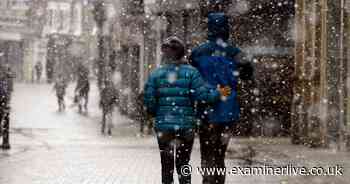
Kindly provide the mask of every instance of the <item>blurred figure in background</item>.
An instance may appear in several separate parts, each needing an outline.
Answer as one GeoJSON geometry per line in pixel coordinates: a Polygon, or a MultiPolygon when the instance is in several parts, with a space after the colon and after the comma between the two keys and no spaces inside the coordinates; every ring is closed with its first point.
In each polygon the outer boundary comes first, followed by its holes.
{"type": "Polygon", "coordinates": [[[136,119],[140,124],[140,135],[142,136],[147,135],[151,135],[152,133],[153,124],[152,121],[152,117],[148,114],[143,102],[144,93],[142,92],[141,91],[138,95],[137,100],[137,114],[136,119]]]}
{"type": "Polygon", "coordinates": [[[82,62],[78,64],[77,71],[77,82],[75,90],[75,93],[74,102],[78,104],[79,109],[79,113],[82,113],[84,106],[84,110],[87,112],[88,107],[89,95],[90,88],[89,75],[89,68],[86,66],[82,62]]]}
{"type": "Polygon", "coordinates": [[[59,74],[54,85],[54,89],[56,92],[57,99],[58,104],[58,108],[59,112],[65,110],[65,102],[64,98],[66,93],[66,89],[68,85],[67,86],[67,82],[63,76],[63,75],[59,74]]]}
{"type": "Polygon", "coordinates": [[[101,92],[100,107],[102,110],[102,122],[101,133],[104,134],[107,127],[107,133],[108,135],[112,135],[113,121],[113,115],[115,107],[118,105],[118,92],[116,88],[116,87],[112,81],[107,80],[103,86],[102,87],[101,92]]]}
{"type": "Polygon", "coordinates": [[[2,145],[1,148],[4,149],[10,149],[9,136],[10,112],[10,103],[11,95],[13,91],[13,81],[14,75],[7,63],[3,60],[3,54],[0,50],[0,134],[2,135],[3,139],[2,145]]]}
{"type": "Polygon", "coordinates": [[[120,88],[121,77],[119,72],[111,71],[109,72],[113,73],[111,75],[110,74],[111,78],[110,80],[106,80],[102,86],[101,87],[101,92],[100,107],[102,110],[102,122],[101,133],[104,134],[107,127],[107,134],[111,136],[112,134],[112,129],[114,124],[113,120],[115,113],[116,113],[115,108],[119,106],[119,92],[118,88],[120,88]]]}
{"type": "Polygon", "coordinates": [[[39,61],[35,64],[34,68],[35,68],[36,75],[36,79],[38,83],[40,83],[43,69],[43,66],[41,61],[39,61]]]}

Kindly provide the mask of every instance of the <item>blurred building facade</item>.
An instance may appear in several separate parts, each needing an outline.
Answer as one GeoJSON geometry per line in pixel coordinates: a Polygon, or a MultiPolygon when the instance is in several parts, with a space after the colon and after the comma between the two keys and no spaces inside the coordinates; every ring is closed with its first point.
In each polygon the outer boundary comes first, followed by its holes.
{"type": "Polygon", "coordinates": [[[43,62],[44,68],[43,77],[50,80],[54,77],[53,73],[65,71],[62,66],[70,68],[72,64],[72,60],[78,60],[74,58],[87,61],[95,56],[96,39],[95,38],[96,27],[92,17],[91,8],[86,0],[2,0],[0,3],[0,46],[4,52],[8,62],[10,62],[16,73],[18,81],[33,81],[34,75],[34,65],[38,62],[43,62]]]}
{"type": "Polygon", "coordinates": [[[35,3],[27,0],[2,0],[0,3],[0,49],[4,56],[4,62],[8,62],[16,74],[16,80],[21,81],[26,79],[31,76],[29,76],[26,70],[27,67],[31,67],[30,64],[37,57],[32,46],[36,43],[38,37],[37,36],[38,29],[28,24],[29,19],[28,12],[35,3]]]}
{"type": "Polygon", "coordinates": [[[301,143],[313,146],[335,146],[341,149],[345,147],[347,141],[349,141],[350,113],[349,102],[349,46],[350,41],[349,37],[350,25],[350,2],[347,0],[313,0],[309,1],[301,0],[297,0],[296,25],[295,73],[296,79],[294,87],[293,110],[293,128],[295,133],[293,137],[294,142],[301,143]]]}
{"type": "Polygon", "coordinates": [[[83,62],[87,65],[92,65],[96,56],[97,45],[96,42],[96,26],[93,18],[92,9],[87,0],[50,0],[46,2],[45,11],[45,16],[46,18],[42,33],[42,42],[46,51],[46,57],[44,63],[46,63],[46,74],[48,82],[52,81],[57,74],[63,74],[74,80],[74,72],[77,62],[83,62]]]}

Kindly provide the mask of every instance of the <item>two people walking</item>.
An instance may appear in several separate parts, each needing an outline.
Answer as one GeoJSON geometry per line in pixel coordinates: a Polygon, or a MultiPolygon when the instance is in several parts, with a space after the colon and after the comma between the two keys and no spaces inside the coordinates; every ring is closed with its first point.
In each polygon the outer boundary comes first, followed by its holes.
{"type": "MultiPolygon", "coordinates": [[[[77,77],[76,86],[74,92],[74,106],[78,106],[79,113],[82,113],[84,109],[86,113],[87,111],[88,102],[89,96],[90,87],[89,74],[89,68],[82,63],[79,63],[77,67],[76,73],[77,77]]],[[[66,107],[65,102],[66,88],[67,90],[69,80],[68,79],[64,74],[58,74],[55,81],[53,88],[56,93],[57,100],[58,104],[58,108],[59,112],[64,111],[66,107]]]]}
{"type": "MultiPolygon", "coordinates": [[[[229,38],[229,26],[227,18],[223,13],[211,13],[208,17],[208,41],[193,50],[191,56],[191,66],[183,58],[185,51],[185,47],[181,40],[175,37],[170,37],[163,43],[162,48],[163,55],[162,59],[163,65],[151,73],[145,86],[144,93],[144,102],[148,112],[155,117],[155,128],[160,152],[162,169],[162,184],[173,184],[173,179],[174,167],[176,168],[179,178],[179,184],[187,184],[191,183],[191,176],[181,174],[181,168],[188,165],[193,145],[195,132],[197,125],[197,116],[201,119],[199,127],[201,158],[201,165],[205,168],[225,168],[225,154],[232,134],[232,130],[239,117],[239,106],[237,100],[236,88],[239,75],[240,65],[237,59],[241,51],[227,43],[229,38]]],[[[225,184],[225,175],[203,175],[203,184],[225,184]]]]}

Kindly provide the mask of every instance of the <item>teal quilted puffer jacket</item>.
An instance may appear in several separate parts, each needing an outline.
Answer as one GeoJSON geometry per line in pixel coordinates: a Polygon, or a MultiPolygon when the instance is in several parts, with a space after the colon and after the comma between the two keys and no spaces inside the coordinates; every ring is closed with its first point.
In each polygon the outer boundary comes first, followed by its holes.
{"type": "Polygon", "coordinates": [[[205,83],[197,69],[189,65],[185,64],[178,65],[174,64],[167,64],[153,71],[149,77],[144,90],[144,103],[149,113],[152,113],[155,117],[155,128],[159,131],[178,131],[192,129],[195,127],[196,119],[196,114],[194,105],[196,101],[199,103],[214,103],[220,99],[220,93],[214,88],[205,83]]]}

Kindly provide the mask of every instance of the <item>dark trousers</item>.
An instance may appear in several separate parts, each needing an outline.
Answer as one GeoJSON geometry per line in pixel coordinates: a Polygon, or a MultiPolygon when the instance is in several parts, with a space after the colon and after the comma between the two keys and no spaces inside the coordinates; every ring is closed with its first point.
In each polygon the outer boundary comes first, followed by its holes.
{"type": "Polygon", "coordinates": [[[161,159],[162,173],[162,184],[173,184],[174,164],[175,161],[176,168],[179,178],[179,184],[191,184],[191,176],[185,176],[181,174],[181,169],[184,165],[188,165],[190,160],[194,139],[194,131],[176,132],[171,133],[167,132],[161,132],[157,131],[157,136],[159,147],[161,159]]]}
{"type": "Polygon", "coordinates": [[[42,73],[41,72],[37,72],[37,82],[40,82],[42,73]]]}
{"type": "Polygon", "coordinates": [[[59,108],[60,111],[64,109],[65,109],[64,95],[57,95],[57,99],[59,108]]]}
{"type": "Polygon", "coordinates": [[[3,139],[2,143],[2,147],[5,148],[9,148],[9,126],[10,120],[9,113],[9,109],[10,108],[1,106],[0,109],[0,126],[3,139]]]}
{"type": "MultiPolygon", "coordinates": [[[[203,125],[201,125],[199,133],[200,139],[201,163],[201,168],[225,168],[225,155],[229,142],[229,141],[232,136],[232,127],[225,126],[214,124],[204,122],[203,125]]],[[[208,174],[203,175],[203,184],[225,184],[225,175],[218,175],[217,173],[214,175],[206,175],[208,174]]]]}

